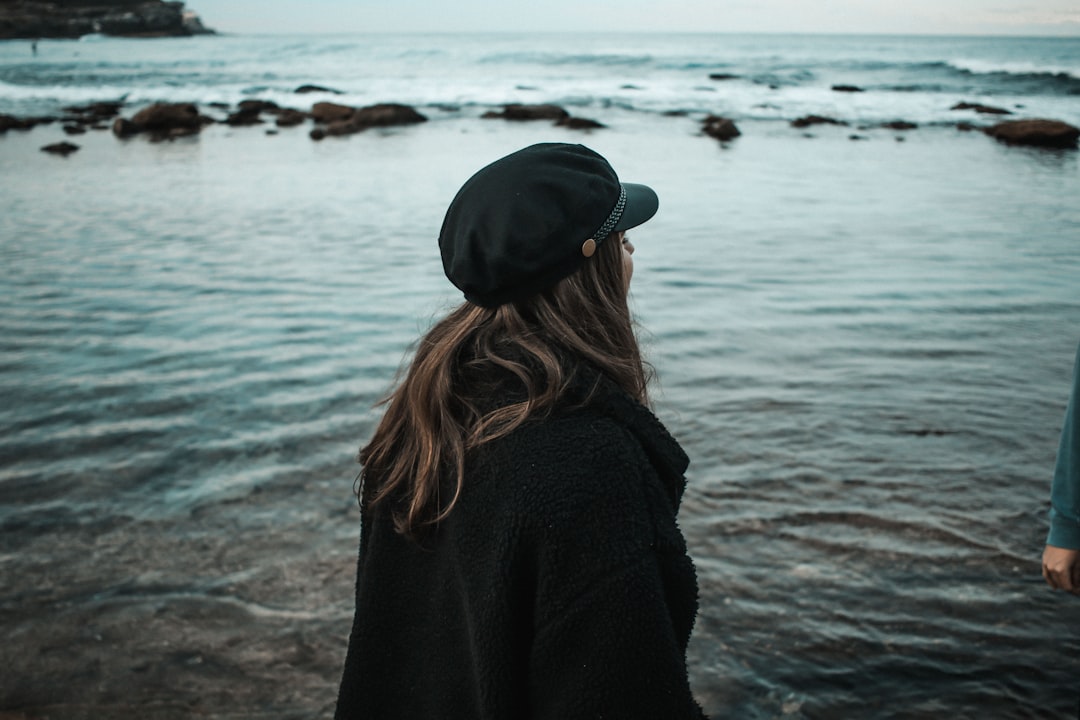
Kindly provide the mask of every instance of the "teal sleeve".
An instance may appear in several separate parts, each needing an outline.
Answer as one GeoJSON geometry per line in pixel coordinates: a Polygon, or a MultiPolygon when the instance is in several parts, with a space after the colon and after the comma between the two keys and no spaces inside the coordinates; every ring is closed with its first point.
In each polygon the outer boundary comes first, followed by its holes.
{"type": "Polygon", "coordinates": [[[1080,416],[1080,351],[1079,347],[1073,373],[1072,387],[1061,435],[1051,492],[1050,528],[1047,544],[1068,549],[1080,549],[1080,416]]]}

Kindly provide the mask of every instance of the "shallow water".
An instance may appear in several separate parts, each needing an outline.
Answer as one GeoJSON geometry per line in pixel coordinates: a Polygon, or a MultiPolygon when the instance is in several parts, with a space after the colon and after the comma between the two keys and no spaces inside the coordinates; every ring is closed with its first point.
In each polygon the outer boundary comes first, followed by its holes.
{"type": "Polygon", "coordinates": [[[158,145],[91,132],[67,160],[36,150],[61,136],[57,127],[0,137],[0,397],[0,665],[0,709],[54,717],[323,717],[330,712],[349,625],[358,515],[351,493],[356,448],[372,429],[371,405],[388,386],[411,340],[457,299],[442,276],[434,240],[447,201],[478,165],[533,141],[581,140],[608,156],[625,180],[650,182],[661,194],[661,214],[635,233],[634,304],[649,357],[660,372],[656,408],[693,458],[681,519],[702,578],[702,608],[689,657],[695,692],[716,717],[1073,717],[1080,697],[1080,601],[1048,591],[1038,573],[1051,471],[1080,323],[1080,161],[1076,152],[1034,152],[940,126],[898,133],[830,128],[805,134],[768,119],[741,121],[742,137],[725,147],[699,135],[694,120],[610,109],[611,130],[589,134],[451,116],[416,127],[313,143],[302,126],[268,138],[259,128],[209,127],[200,137],[158,145]]]}

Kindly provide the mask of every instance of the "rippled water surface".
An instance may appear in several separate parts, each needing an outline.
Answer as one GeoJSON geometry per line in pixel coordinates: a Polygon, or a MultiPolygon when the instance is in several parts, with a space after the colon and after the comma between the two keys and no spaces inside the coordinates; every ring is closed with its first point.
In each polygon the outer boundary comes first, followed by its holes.
{"type": "Polygon", "coordinates": [[[446,203],[474,168],[510,150],[538,140],[581,140],[608,156],[625,180],[649,182],[661,194],[661,214],[637,232],[633,297],[648,354],[660,373],[657,409],[693,458],[681,519],[702,578],[702,607],[689,658],[694,688],[708,711],[721,718],[1074,717],[1080,695],[1080,600],[1050,592],[1039,575],[1051,470],[1080,324],[1080,177],[1078,153],[1033,152],[941,127],[919,129],[902,142],[880,130],[855,143],[847,129],[823,130],[809,138],[783,124],[746,120],[741,138],[723,149],[685,120],[611,110],[612,130],[591,134],[462,118],[313,144],[302,127],[270,138],[258,129],[209,128],[198,138],[157,145],[91,133],[66,161],[37,152],[59,129],[0,137],[0,538],[0,708],[53,717],[317,717],[330,712],[349,625],[358,514],[351,494],[356,448],[372,429],[371,405],[389,385],[410,341],[456,299],[441,273],[434,240],[446,203]]]}

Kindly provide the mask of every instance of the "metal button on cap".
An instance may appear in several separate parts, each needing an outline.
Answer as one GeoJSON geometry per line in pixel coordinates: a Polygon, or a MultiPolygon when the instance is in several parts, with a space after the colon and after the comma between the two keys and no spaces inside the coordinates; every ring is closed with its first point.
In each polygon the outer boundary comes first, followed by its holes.
{"type": "Polygon", "coordinates": [[[584,257],[588,258],[593,256],[596,250],[597,244],[593,238],[589,238],[582,244],[581,251],[584,257]]]}

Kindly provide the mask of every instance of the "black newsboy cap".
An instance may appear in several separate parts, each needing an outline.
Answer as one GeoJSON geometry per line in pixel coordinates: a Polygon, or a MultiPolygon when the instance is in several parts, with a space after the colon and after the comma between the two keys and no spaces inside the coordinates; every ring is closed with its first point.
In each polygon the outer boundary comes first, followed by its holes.
{"type": "Polygon", "coordinates": [[[445,274],[470,302],[491,308],[539,293],[576,271],[611,232],[629,229],[647,221],[659,208],[656,193],[645,185],[621,183],[612,167],[601,155],[581,145],[545,142],[519,150],[482,168],[463,185],[450,205],[438,238],[445,274]]]}

